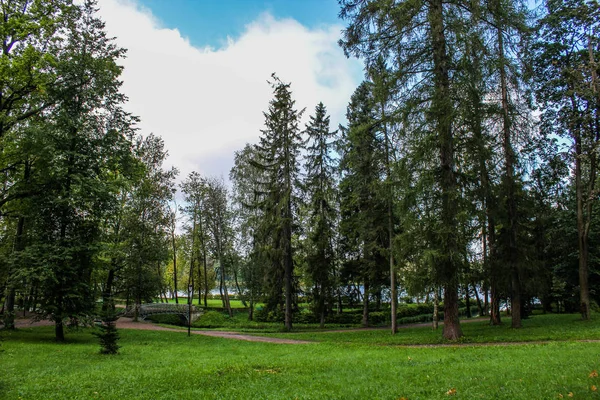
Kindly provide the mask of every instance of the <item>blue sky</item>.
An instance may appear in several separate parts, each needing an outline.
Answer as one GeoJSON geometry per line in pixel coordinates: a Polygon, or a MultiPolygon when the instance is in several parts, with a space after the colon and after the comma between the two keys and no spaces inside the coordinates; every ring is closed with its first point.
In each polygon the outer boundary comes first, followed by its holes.
{"type": "Polygon", "coordinates": [[[138,126],[142,134],[153,133],[162,137],[169,152],[169,164],[177,167],[184,179],[192,170],[207,175],[227,177],[233,162],[234,152],[243,148],[246,143],[257,143],[264,125],[264,113],[273,94],[268,81],[274,71],[284,82],[289,82],[298,110],[306,108],[302,123],[302,128],[318,102],[323,102],[328,109],[333,129],[345,122],[345,111],[351,95],[363,78],[363,65],[359,60],[346,58],[338,43],[344,23],[338,19],[339,7],[336,0],[99,0],[99,14],[105,21],[108,34],[115,37],[118,45],[128,50],[123,60],[122,91],[129,99],[126,110],[142,119],[138,126]]]}
{"type": "Polygon", "coordinates": [[[254,21],[262,14],[266,12],[277,19],[292,18],[308,28],[317,28],[322,26],[343,23],[338,18],[339,6],[336,0],[140,0],[139,3],[150,10],[155,17],[162,23],[165,28],[178,29],[184,37],[188,38],[193,45],[200,47],[208,46],[218,49],[225,44],[228,36],[234,38],[242,34],[246,25],[254,21]]]}

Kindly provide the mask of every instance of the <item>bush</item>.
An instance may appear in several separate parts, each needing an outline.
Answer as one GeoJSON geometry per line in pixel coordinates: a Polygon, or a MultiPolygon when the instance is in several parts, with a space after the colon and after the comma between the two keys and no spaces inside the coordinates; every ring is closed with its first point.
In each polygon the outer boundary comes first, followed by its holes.
{"type": "Polygon", "coordinates": [[[362,313],[358,314],[349,312],[342,312],[344,313],[329,315],[326,322],[342,325],[357,325],[361,324],[362,320],[362,313]]]}
{"type": "Polygon", "coordinates": [[[231,319],[228,315],[221,312],[215,311],[206,311],[202,316],[192,324],[193,327],[202,328],[216,328],[225,326],[231,324],[231,319]]]}

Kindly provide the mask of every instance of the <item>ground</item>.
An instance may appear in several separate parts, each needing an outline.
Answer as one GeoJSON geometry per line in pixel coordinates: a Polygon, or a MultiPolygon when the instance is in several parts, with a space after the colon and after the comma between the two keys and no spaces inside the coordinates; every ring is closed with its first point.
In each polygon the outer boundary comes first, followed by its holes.
{"type": "Polygon", "coordinates": [[[158,331],[125,328],[126,324],[155,329],[151,324],[121,321],[121,355],[101,356],[97,343],[88,330],[67,333],[67,344],[54,344],[52,326],[24,327],[13,333],[4,332],[0,358],[3,372],[0,376],[0,398],[13,399],[131,399],[402,399],[508,399],[599,398],[600,343],[580,341],[600,339],[600,322],[596,317],[589,323],[578,321],[576,315],[540,316],[525,321],[525,328],[516,332],[505,326],[496,329],[481,321],[463,325],[465,333],[477,342],[441,347],[414,348],[414,342],[430,342],[441,335],[427,327],[404,329],[394,337],[385,330],[365,330],[338,332],[306,332],[290,334],[259,334],[264,336],[303,340],[310,343],[272,343],[232,340],[238,333],[222,338],[196,334],[188,338],[185,330],[174,332],[164,326],[158,331]],[[488,345],[506,342],[529,342],[506,346],[488,345]]]}

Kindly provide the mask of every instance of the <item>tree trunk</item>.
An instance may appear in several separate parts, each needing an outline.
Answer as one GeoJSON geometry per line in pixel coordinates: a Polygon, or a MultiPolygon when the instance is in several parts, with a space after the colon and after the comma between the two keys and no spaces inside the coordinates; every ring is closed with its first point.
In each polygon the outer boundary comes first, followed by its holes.
{"type": "MultiPolygon", "coordinates": [[[[502,116],[503,146],[505,162],[504,169],[504,173],[506,196],[506,203],[508,214],[508,233],[509,237],[508,250],[508,260],[511,279],[511,308],[513,313],[511,326],[514,328],[521,328],[521,290],[518,260],[517,235],[517,208],[515,190],[514,166],[515,158],[511,137],[511,121],[509,113],[508,90],[503,31],[500,26],[504,24],[498,23],[497,36],[501,97],[502,116]]],[[[499,15],[501,8],[500,1],[496,0],[496,10],[499,15]]]]}
{"type": "Polygon", "coordinates": [[[173,275],[174,291],[175,303],[179,305],[178,297],[177,276],[177,257],[176,252],[177,252],[175,236],[175,229],[173,229],[171,233],[172,238],[173,260],[173,275]]]}
{"type": "Polygon", "coordinates": [[[254,300],[252,296],[250,299],[249,308],[248,312],[249,312],[248,316],[248,320],[251,321],[253,321],[254,305],[254,300]]]}
{"type": "Polygon", "coordinates": [[[439,326],[439,299],[438,290],[436,287],[434,290],[434,306],[432,322],[432,326],[433,330],[437,330],[439,326]]]}
{"type": "Polygon", "coordinates": [[[489,309],[489,300],[488,289],[487,286],[484,290],[484,315],[488,315],[489,309]]]}
{"type": "MultiPolygon", "coordinates": [[[[579,252],[579,275],[580,297],[580,312],[583,320],[587,320],[591,319],[590,305],[589,282],[589,235],[593,201],[596,170],[596,156],[594,153],[590,158],[590,173],[588,189],[584,200],[581,159],[583,154],[582,145],[581,130],[579,126],[575,131],[576,165],[576,187],[577,209],[578,242],[579,252]]],[[[593,94],[597,96],[597,80],[593,47],[591,37],[588,37],[588,49],[592,80],[591,85],[593,94]]],[[[600,98],[594,98],[598,103],[595,108],[596,118],[598,118],[598,108],[600,105],[600,98]]],[[[599,140],[597,131],[595,142],[599,140]]]]}
{"type": "Polygon", "coordinates": [[[441,219],[444,237],[441,244],[441,255],[440,266],[444,282],[444,319],[443,338],[456,341],[462,334],[458,314],[458,272],[457,257],[460,253],[458,242],[455,236],[458,231],[456,220],[456,185],[454,173],[454,156],[452,122],[452,116],[454,112],[451,97],[448,64],[447,46],[444,30],[444,23],[443,0],[431,0],[428,17],[430,25],[432,43],[433,61],[434,92],[432,102],[432,112],[437,131],[440,148],[440,182],[442,202],[441,219]]]}
{"type": "Polygon", "coordinates": [[[369,284],[368,280],[365,280],[364,285],[363,305],[363,309],[362,326],[364,327],[368,327],[369,325],[369,284]]]}
{"type": "Polygon", "coordinates": [[[481,316],[484,316],[485,314],[479,294],[477,288],[476,284],[473,281],[474,295],[475,293],[476,303],[479,311],[479,315],[481,316]]]}
{"type": "Polygon", "coordinates": [[[64,325],[62,319],[56,319],[55,322],[55,341],[60,342],[64,342],[65,340],[64,329],[64,325]]]}
{"type": "Polygon", "coordinates": [[[233,268],[234,281],[236,286],[236,291],[237,289],[238,296],[241,301],[243,306],[245,307],[249,307],[248,306],[245,300],[242,296],[242,292],[238,281],[237,270],[236,268],[233,268]]]}
{"type": "Polygon", "coordinates": [[[111,311],[114,311],[114,305],[111,300],[112,298],[112,288],[114,281],[115,276],[115,272],[114,268],[110,268],[108,272],[107,280],[102,294],[103,300],[102,298],[103,303],[102,308],[103,311],[108,311],[108,307],[111,306],[111,311]]]}
{"type": "Polygon", "coordinates": [[[470,298],[469,289],[469,285],[467,282],[465,285],[465,298],[466,314],[466,318],[470,318],[472,317],[471,312],[470,298]]]}

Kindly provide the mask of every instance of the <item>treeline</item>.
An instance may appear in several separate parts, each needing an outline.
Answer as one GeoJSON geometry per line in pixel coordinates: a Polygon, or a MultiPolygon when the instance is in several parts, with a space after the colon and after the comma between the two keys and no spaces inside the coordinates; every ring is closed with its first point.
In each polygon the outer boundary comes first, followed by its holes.
{"type": "Polygon", "coordinates": [[[91,0],[75,6],[71,1],[16,0],[2,4],[2,56],[0,66],[0,279],[4,325],[12,328],[16,309],[35,311],[55,322],[57,339],[64,339],[63,325],[95,314],[99,300],[105,309],[114,307],[115,298],[132,305],[173,297],[191,290],[206,307],[212,291],[218,288],[223,308],[232,315],[231,294],[242,300],[252,318],[281,321],[289,331],[308,309],[314,322],[339,321],[344,308],[361,309],[361,323],[366,326],[389,315],[395,333],[398,300],[424,299],[443,308],[444,338],[460,338],[459,310],[469,315],[472,297],[494,325],[501,323],[500,310],[506,305],[517,328],[538,301],[545,310],[579,311],[586,320],[599,298],[597,181],[598,145],[600,138],[599,30],[600,7],[597,1],[546,1],[535,16],[525,2],[510,0],[432,1],[341,1],[340,17],[348,23],[339,43],[347,54],[365,61],[365,78],[349,100],[344,126],[332,127],[326,108],[321,102],[306,120],[293,99],[291,85],[272,75],[273,97],[266,112],[259,142],[237,151],[228,186],[223,180],[192,173],[176,185],[177,170],[163,167],[167,152],[159,136],[138,134],[135,117],[123,111],[119,61],[125,54],[107,35],[91,0]]]}
{"type": "Polygon", "coordinates": [[[166,229],[177,170],[165,170],[162,165],[167,154],[162,139],[152,135],[143,137],[137,133],[136,118],[123,110],[126,98],[120,91],[120,61],[126,53],[106,35],[103,22],[97,17],[95,1],[87,1],[77,6],[71,1],[21,0],[2,2],[0,82],[0,272],[3,321],[6,328],[14,328],[15,302],[23,310],[35,310],[40,316],[55,321],[57,340],[64,340],[64,323],[78,323],[84,318],[94,314],[97,300],[104,298],[107,308],[116,291],[136,302],[153,299],[161,281],[165,262],[169,257],[166,229]]]}
{"type": "Polygon", "coordinates": [[[286,329],[291,329],[300,294],[323,321],[353,295],[362,299],[364,326],[369,324],[369,303],[391,303],[393,332],[398,286],[412,296],[443,293],[445,339],[458,339],[462,334],[459,323],[459,299],[482,296],[492,324],[501,324],[501,305],[509,307],[515,329],[537,301],[547,310],[579,311],[585,320],[598,299],[597,250],[595,237],[598,147],[600,137],[599,6],[598,1],[546,1],[536,17],[525,2],[497,0],[448,3],[439,1],[341,1],[341,18],[349,22],[339,43],[347,54],[365,60],[366,79],[355,91],[346,110],[347,124],[333,133],[324,106],[319,103],[305,128],[298,125],[302,112],[293,103],[289,85],[273,78],[274,91],[259,144],[239,151],[231,176],[245,247],[241,247],[251,273],[244,282],[259,281],[251,286],[264,296],[267,313],[282,313],[286,329]]]}

